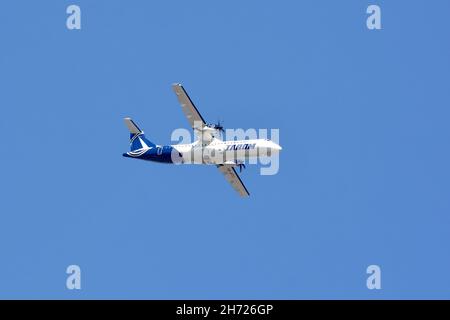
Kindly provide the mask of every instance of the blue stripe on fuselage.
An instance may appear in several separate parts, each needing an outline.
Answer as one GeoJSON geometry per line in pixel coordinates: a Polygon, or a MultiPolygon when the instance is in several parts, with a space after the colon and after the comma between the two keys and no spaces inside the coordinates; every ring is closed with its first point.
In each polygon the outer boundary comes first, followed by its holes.
{"type": "Polygon", "coordinates": [[[144,153],[140,155],[132,155],[134,154],[130,152],[128,153],[124,153],[123,156],[138,159],[149,161],[152,161],[164,163],[173,163],[172,156],[172,152],[176,152],[179,153],[171,146],[162,146],[160,147],[153,147],[148,150],[144,153]]]}

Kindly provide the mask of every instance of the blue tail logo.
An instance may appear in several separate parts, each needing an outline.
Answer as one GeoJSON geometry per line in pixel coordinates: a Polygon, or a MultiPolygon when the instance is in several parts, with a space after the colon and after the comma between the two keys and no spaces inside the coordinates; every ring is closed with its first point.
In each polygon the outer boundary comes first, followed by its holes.
{"type": "Polygon", "coordinates": [[[133,153],[139,150],[145,150],[145,151],[152,148],[156,146],[156,145],[147,139],[146,138],[143,131],[137,125],[131,118],[125,118],[124,120],[130,132],[130,151],[133,153]]]}
{"type": "Polygon", "coordinates": [[[130,133],[130,151],[134,151],[142,149],[149,149],[155,147],[155,144],[148,140],[145,136],[143,132],[136,134],[130,133]]]}

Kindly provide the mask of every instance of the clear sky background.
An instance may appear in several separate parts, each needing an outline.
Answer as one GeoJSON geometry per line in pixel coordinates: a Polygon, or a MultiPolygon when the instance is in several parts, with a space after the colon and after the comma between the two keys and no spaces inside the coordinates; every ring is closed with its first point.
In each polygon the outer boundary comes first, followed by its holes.
{"type": "Polygon", "coordinates": [[[351,298],[450,298],[450,127],[450,28],[448,22],[450,2],[446,0],[422,1],[148,1],[79,0],[7,1],[0,3],[0,192],[0,298],[89,298],[189,299],[252,298],[256,299],[351,298]],[[171,166],[122,158],[122,153],[128,151],[128,132],[121,118],[131,115],[154,143],[169,144],[173,129],[190,128],[169,85],[181,81],[205,118],[214,123],[219,117],[228,128],[279,128],[282,151],[278,175],[261,177],[258,166],[250,166],[241,175],[252,196],[248,199],[240,199],[216,168],[203,166],[171,166]],[[72,32],[66,28],[66,7],[72,3],[82,7],[82,30],[72,32]],[[75,263],[82,269],[82,291],[66,290],[66,268],[75,263]],[[369,31],[366,26],[368,4],[379,4],[382,11],[382,31],[369,31]],[[382,269],[382,290],[368,290],[366,268],[373,263],[382,269]]]}

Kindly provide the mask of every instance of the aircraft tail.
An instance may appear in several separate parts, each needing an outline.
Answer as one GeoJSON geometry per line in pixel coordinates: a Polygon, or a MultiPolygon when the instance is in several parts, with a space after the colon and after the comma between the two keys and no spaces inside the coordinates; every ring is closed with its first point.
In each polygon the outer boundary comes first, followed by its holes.
{"type": "Polygon", "coordinates": [[[145,137],[144,133],[131,118],[124,118],[124,121],[130,132],[130,151],[133,151],[138,150],[144,148],[154,147],[155,145],[154,143],[150,141],[145,137]]]}

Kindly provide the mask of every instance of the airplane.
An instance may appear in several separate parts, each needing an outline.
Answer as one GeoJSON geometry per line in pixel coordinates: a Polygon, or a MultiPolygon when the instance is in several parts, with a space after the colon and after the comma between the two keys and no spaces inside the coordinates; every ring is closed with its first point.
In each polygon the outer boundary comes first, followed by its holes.
{"type": "Polygon", "coordinates": [[[215,165],[241,197],[247,197],[251,195],[234,168],[240,168],[240,173],[245,166],[245,161],[251,158],[269,156],[282,150],[281,146],[267,139],[251,139],[223,141],[220,134],[224,131],[222,124],[209,124],[205,121],[181,84],[177,83],[171,86],[176,95],[183,111],[196,135],[198,139],[192,143],[187,144],[165,145],[159,145],[152,142],[145,137],[144,132],[132,119],[128,117],[123,119],[130,133],[130,151],[122,154],[126,157],[132,158],[163,163],[182,164],[198,164],[215,165]]]}

